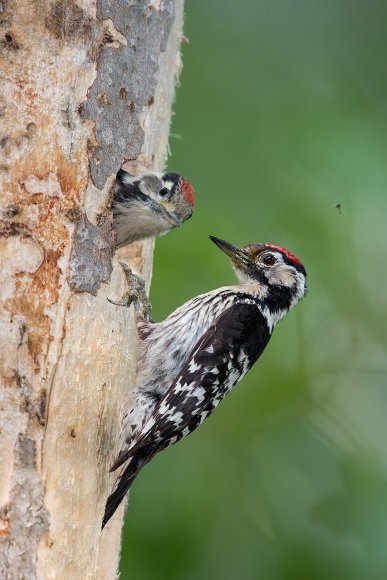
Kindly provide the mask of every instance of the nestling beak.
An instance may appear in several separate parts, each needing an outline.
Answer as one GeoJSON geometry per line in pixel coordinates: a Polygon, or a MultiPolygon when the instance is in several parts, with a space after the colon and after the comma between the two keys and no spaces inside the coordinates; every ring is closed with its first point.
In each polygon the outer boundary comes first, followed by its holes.
{"type": "Polygon", "coordinates": [[[156,202],[152,202],[155,211],[161,214],[164,219],[169,223],[171,228],[174,227],[179,227],[182,225],[182,221],[177,212],[171,210],[170,204],[164,203],[157,204],[156,202]]]}
{"type": "Polygon", "coordinates": [[[171,223],[173,226],[174,227],[179,227],[182,225],[182,221],[176,212],[168,212],[168,218],[171,223]]]}
{"type": "Polygon", "coordinates": [[[209,237],[224,253],[230,257],[235,266],[249,266],[253,265],[253,262],[248,254],[242,249],[216,237],[209,235],[209,237]]]}

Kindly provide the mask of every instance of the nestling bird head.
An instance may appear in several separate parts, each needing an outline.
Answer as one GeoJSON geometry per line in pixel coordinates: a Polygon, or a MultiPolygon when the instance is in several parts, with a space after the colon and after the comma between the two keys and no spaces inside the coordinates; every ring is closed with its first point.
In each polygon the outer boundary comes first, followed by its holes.
{"type": "Polygon", "coordinates": [[[250,244],[244,247],[240,248],[213,236],[209,236],[212,241],[225,253],[230,257],[239,282],[243,285],[258,286],[261,290],[261,295],[269,305],[273,304],[273,308],[290,309],[300,300],[304,297],[307,291],[306,278],[306,271],[300,260],[289,251],[279,246],[271,244],[250,244]]]}
{"type": "Polygon", "coordinates": [[[177,173],[166,173],[154,172],[138,176],[134,176],[121,169],[117,174],[112,205],[113,213],[113,223],[117,233],[117,247],[141,239],[162,235],[175,227],[179,227],[192,215],[195,201],[193,187],[183,176],[177,173]]]}

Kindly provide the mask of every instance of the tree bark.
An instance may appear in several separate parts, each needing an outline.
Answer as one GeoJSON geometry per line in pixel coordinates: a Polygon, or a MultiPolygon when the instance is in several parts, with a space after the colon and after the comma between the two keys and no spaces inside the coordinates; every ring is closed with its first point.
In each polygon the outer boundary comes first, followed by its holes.
{"type": "MultiPolygon", "coordinates": [[[[132,311],[110,305],[106,297],[119,298],[125,289],[125,280],[114,253],[114,242],[109,207],[113,178],[123,162],[134,172],[163,166],[167,154],[169,126],[175,83],[180,67],[179,47],[182,34],[183,0],[0,0],[0,257],[1,261],[0,364],[0,578],[19,579],[111,579],[116,577],[120,550],[123,507],[101,534],[101,522],[106,499],[115,478],[108,471],[117,450],[122,400],[134,382],[137,340],[132,311]]],[[[137,272],[150,281],[153,244],[152,240],[123,249],[124,257],[137,272]]]]}

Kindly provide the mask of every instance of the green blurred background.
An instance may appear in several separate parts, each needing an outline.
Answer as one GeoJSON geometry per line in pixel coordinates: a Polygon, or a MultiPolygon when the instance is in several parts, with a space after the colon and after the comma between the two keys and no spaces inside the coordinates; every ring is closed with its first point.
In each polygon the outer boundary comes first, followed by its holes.
{"type": "Polygon", "coordinates": [[[184,68],[175,108],[168,169],[184,173],[194,184],[197,195],[196,214],[182,229],[157,241],[151,297],[157,321],[192,296],[232,282],[234,278],[226,258],[206,237],[210,233],[237,244],[267,241],[287,247],[303,260],[309,275],[309,296],[277,328],[270,344],[257,366],[198,431],[152,461],[133,484],[127,517],[122,558],[122,580],[386,580],[387,574],[387,363],[386,345],[387,269],[386,249],[387,175],[387,2],[374,0],[187,0],[185,33],[191,42],[183,47],[184,68]]]}

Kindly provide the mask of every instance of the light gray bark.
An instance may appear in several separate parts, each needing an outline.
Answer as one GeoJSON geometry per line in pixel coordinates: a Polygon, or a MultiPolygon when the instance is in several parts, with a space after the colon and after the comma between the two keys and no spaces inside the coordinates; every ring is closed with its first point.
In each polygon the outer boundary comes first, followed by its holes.
{"type": "MultiPolygon", "coordinates": [[[[113,239],[109,212],[110,190],[116,173],[124,161],[132,172],[163,167],[167,153],[169,125],[176,78],[180,69],[179,47],[182,34],[183,0],[0,0],[0,253],[2,281],[0,291],[0,578],[24,578],[115,579],[119,556],[123,511],[122,507],[101,535],[100,529],[105,500],[115,478],[108,471],[117,447],[122,396],[133,384],[137,344],[132,311],[114,307],[107,302],[107,297],[119,298],[125,288],[124,276],[113,253],[113,239]]],[[[123,257],[150,283],[153,241],[122,249],[123,257]]]]}

